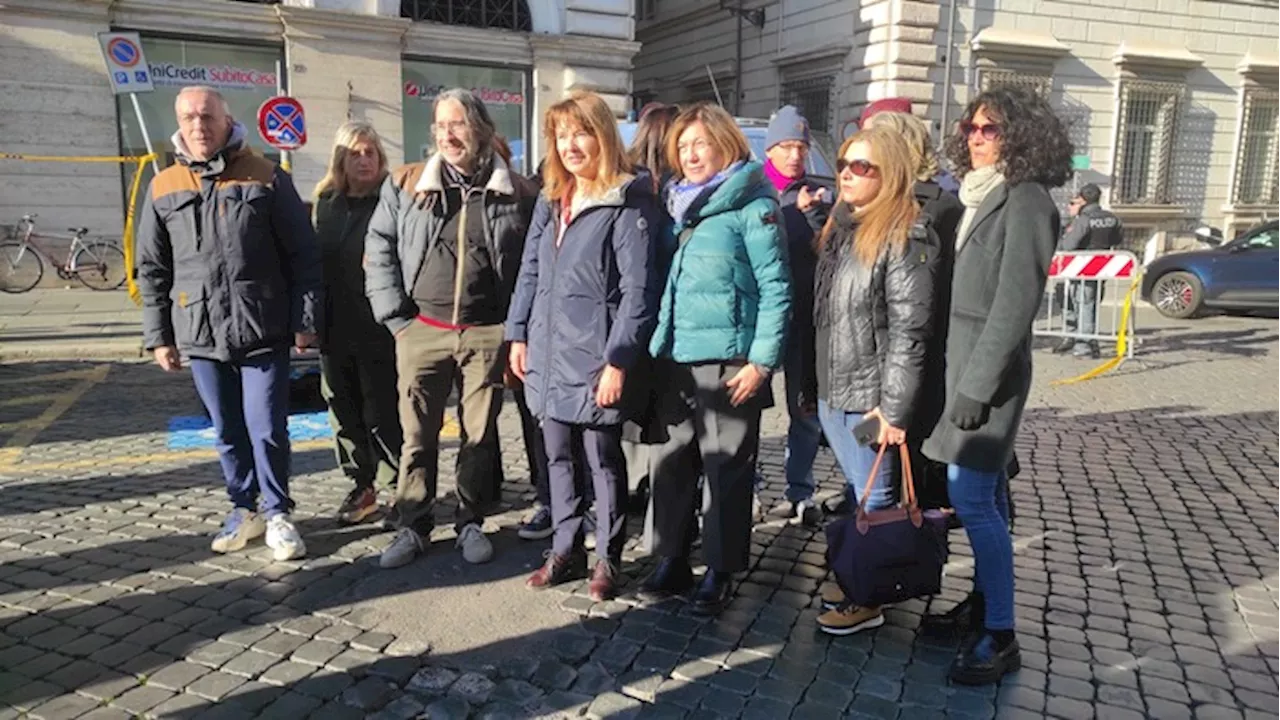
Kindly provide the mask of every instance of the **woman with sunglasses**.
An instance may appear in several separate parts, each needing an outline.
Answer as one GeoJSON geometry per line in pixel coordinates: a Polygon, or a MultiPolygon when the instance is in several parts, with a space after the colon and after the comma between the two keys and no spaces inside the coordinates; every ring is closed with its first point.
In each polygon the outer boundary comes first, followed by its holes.
{"type": "Polygon", "coordinates": [[[962,179],[961,200],[966,208],[957,233],[946,357],[946,409],[922,450],[930,458],[948,464],[948,494],[969,538],[975,562],[972,626],[977,632],[951,667],[951,679],[960,684],[990,684],[1020,667],[1020,652],[1014,633],[1014,574],[1005,477],[1032,378],[1031,332],[1058,237],[1059,212],[1047,188],[1060,186],[1070,177],[1072,148],[1063,126],[1044,99],[1021,89],[999,88],[982,93],[967,106],[957,133],[946,140],[945,153],[962,179]]]}
{"type": "MultiPolygon", "coordinates": [[[[937,240],[922,218],[913,193],[917,165],[903,136],[883,127],[864,129],[843,142],[838,163],[839,198],[817,243],[818,260],[814,297],[819,421],[856,501],[870,512],[893,504],[895,469],[891,453],[882,460],[868,494],[863,495],[882,444],[904,444],[923,378],[932,314],[933,290],[938,253],[937,240]],[[853,429],[868,419],[879,420],[874,445],[862,445],[854,438],[853,429]]],[[[817,618],[820,629],[831,634],[846,635],[884,624],[880,607],[857,607],[829,588],[823,592],[823,603],[832,609],[817,618]]]]}

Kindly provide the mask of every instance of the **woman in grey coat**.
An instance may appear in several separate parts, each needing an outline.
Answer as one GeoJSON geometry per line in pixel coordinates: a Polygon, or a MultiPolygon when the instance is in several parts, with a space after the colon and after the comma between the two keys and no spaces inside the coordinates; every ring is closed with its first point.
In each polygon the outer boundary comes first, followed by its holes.
{"type": "Polygon", "coordinates": [[[1020,653],[1014,633],[1014,571],[1008,521],[1008,499],[1003,475],[1009,463],[1031,381],[1031,329],[1042,296],[1059,229],[1059,213],[1047,188],[1060,186],[1070,177],[1072,148],[1064,128],[1047,103],[1037,95],[1018,89],[999,88],[979,94],[966,108],[958,132],[946,140],[946,154],[963,180],[960,196],[965,209],[957,234],[946,355],[946,403],[941,417],[922,449],[926,456],[948,464],[948,493],[968,535],[975,559],[975,588],[970,600],[979,631],[952,666],[951,678],[960,684],[990,684],[1020,667],[1020,653]]]}

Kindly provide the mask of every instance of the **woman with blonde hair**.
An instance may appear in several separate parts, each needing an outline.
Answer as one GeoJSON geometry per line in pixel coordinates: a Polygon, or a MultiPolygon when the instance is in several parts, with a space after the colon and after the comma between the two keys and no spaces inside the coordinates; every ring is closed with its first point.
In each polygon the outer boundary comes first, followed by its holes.
{"type": "Polygon", "coordinates": [[[386,328],[375,321],[365,294],[363,259],[366,230],[378,201],[378,191],[388,173],[387,158],[378,134],[369,123],[348,122],[338,129],[326,174],[316,188],[313,218],[322,253],[326,303],[325,326],[320,336],[322,393],[328,405],[339,467],[356,484],[337,511],[340,522],[358,524],[378,512],[376,484],[387,490],[395,486],[402,438],[398,412],[394,343],[386,328]]]}
{"type": "Polygon", "coordinates": [[[506,326],[511,371],[524,382],[530,410],[541,422],[547,458],[554,530],[552,549],[545,564],[526,580],[530,588],[543,589],[580,576],[587,569],[582,537],[585,502],[574,480],[574,449],[581,448],[595,492],[596,560],[587,589],[596,602],[614,597],[625,534],[625,465],[621,444],[621,427],[629,412],[628,385],[652,330],[655,309],[652,229],[660,226],[651,180],[646,172],[633,172],[608,104],[595,93],[577,92],[547,110],[543,131],[548,153],[544,168],[544,187],[531,222],[506,326]]]}
{"type": "Polygon", "coordinates": [[[697,479],[703,474],[709,501],[703,514],[702,555],[708,569],[691,597],[694,613],[716,615],[731,598],[733,575],[748,569],[753,492],[762,410],[772,404],[769,377],[782,363],[791,305],[791,286],[786,242],[777,195],[759,162],[751,161],[749,146],[732,117],[720,107],[701,103],[681,112],[667,137],[667,158],[675,175],[665,188],[666,209],[674,222],[673,232],[662,234],[666,272],[657,325],[649,347],[661,385],[657,391],[655,429],[665,442],[652,447],[654,549],[660,561],[640,589],[651,599],[682,594],[695,586],[689,556],[697,525],[694,519],[702,497],[697,479]]]}
{"type": "MultiPolygon", "coordinates": [[[[922,220],[913,192],[918,166],[903,136],[884,127],[860,130],[844,142],[837,163],[840,196],[818,241],[818,263],[815,285],[815,315],[819,419],[856,503],[870,511],[888,507],[894,500],[895,467],[888,453],[876,468],[877,450],[882,446],[904,444],[921,389],[932,322],[937,238],[922,220]],[[879,421],[874,445],[863,446],[854,438],[853,429],[869,418],[879,421]],[[870,482],[870,492],[864,497],[864,485],[870,482]]],[[[884,623],[880,608],[852,606],[837,590],[826,589],[822,599],[829,610],[817,619],[822,631],[843,636],[884,623]]]]}

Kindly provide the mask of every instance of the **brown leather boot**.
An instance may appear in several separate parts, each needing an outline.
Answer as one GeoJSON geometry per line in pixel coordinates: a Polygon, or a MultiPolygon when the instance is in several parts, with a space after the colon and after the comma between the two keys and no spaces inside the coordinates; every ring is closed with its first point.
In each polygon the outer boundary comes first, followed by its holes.
{"type": "Polygon", "coordinates": [[[588,586],[590,599],[595,602],[602,602],[613,599],[616,595],[616,572],[614,563],[604,560],[598,560],[591,575],[588,586]]]}
{"type": "Polygon", "coordinates": [[[585,573],[585,557],[580,554],[574,553],[564,556],[548,553],[546,562],[526,580],[526,587],[537,590],[545,589],[572,580],[581,578],[585,573]]]}

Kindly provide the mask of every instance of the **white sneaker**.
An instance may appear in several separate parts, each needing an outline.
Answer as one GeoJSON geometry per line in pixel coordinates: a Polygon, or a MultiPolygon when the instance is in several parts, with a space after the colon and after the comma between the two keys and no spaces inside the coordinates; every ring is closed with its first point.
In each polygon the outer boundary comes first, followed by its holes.
{"type": "Polygon", "coordinates": [[[582,528],[584,548],[589,551],[595,551],[597,544],[597,525],[594,507],[587,509],[582,519],[582,528]]]}
{"type": "Polygon", "coordinates": [[[401,567],[411,562],[419,554],[423,552],[424,548],[421,538],[417,532],[408,528],[401,528],[397,533],[391,544],[382,552],[379,562],[381,568],[388,569],[401,567]]]}
{"type": "Polygon", "coordinates": [[[463,557],[466,561],[472,564],[480,564],[490,561],[493,556],[493,548],[492,544],[478,524],[472,523],[463,527],[458,535],[456,546],[461,549],[463,557]]]}
{"type": "Polygon", "coordinates": [[[306,552],[305,544],[299,532],[288,515],[282,513],[271,517],[267,522],[266,533],[266,545],[273,550],[273,556],[276,561],[286,561],[303,557],[306,552]]]}
{"type": "Polygon", "coordinates": [[[240,551],[252,540],[262,536],[267,531],[266,524],[261,515],[245,508],[234,508],[227,516],[220,530],[211,543],[211,550],[216,553],[226,553],[240,551]]]}

